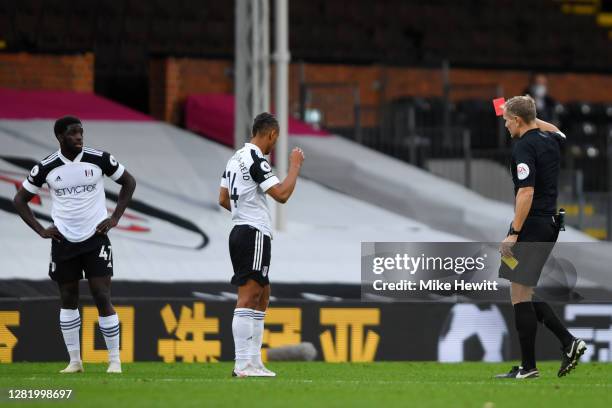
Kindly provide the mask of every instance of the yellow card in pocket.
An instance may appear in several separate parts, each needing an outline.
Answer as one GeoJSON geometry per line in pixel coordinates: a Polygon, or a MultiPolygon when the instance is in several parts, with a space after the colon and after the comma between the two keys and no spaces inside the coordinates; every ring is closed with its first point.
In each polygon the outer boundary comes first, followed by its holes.
{"type": "Polygon", "coordinates": [[[501,259],[511,270],[514,270],[518,264],[519,263],[517,259],[515,257],[511,256],[502,256],[501,259]]]}

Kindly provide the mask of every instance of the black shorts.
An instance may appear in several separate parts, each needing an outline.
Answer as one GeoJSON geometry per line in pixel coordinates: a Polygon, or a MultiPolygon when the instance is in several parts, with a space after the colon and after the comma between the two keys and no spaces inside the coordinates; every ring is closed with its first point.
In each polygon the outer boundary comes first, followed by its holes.
{"type": "Polygon", "coordinates": [[[529,216],[525,222],[518,237],[517,242],[512,249],[512,251],[518,263],[514,269],[512,269],[502,261],[499,271],[499,277],[504,278],[510,281],[532,287],[536,286],[540,278],[544,265],[548,259],[558,237],[559,229],[557,222],[553,216],[529,216]]]}
{"type": "Polygon", "coordinates": [[[234,271],[234,274],[231,280],[231,285],[241,286],[247,283],[248,279],[253,279],[262,286],[269,285],[268,275],[271,255],[271,238],[252,226],[246,225],[236,225],[231,231],[229,239],[229,245],[230,255],[234,271]]]}
{"type": "Polygon", "coordinates": [[[65,240],[60,242],[52,241],[51,254],[51,259],[49,267],[49,275],[51,279],[59,283],[71,282],[83,279],[83,271],[86,278],[106,276],[113,276],[113,266],[112,247],[109,239],[107,235],[102,235],[96,234],[82,242],[75,243],[65,240]]]}

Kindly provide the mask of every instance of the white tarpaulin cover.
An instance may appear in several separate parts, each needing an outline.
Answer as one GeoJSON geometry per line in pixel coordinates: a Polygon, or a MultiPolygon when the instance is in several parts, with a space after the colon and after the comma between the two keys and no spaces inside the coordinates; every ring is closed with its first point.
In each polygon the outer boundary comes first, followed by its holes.
{"type": "MultiPolygon", "coordinates": [[[[119,227],[111,232],[115,273],[115,279],[161,281],[228,281],[232,273],[227,244],[227,237],[232,226],[229,213],[217,206],[219,180],[232,151],[228,148],[161,122],[85,121],[85,145],[111,152],[136,178],[138,183],[133,206],[126,212],[119,227]]],[[[451,233],[435,230],[422,223],[302,178],[287,206],[288,226],[286,232],[276,232],[272,245],[271,281],[279,282],[325,282],[358,283],[360,279],[360,242],[365,241],[456,241],[465,239],[451,233]]],[[[33,164],[58,148],[50,120],[1,120],[0,125],[0,279],[47,279],[50,242],[39,238],[11,209],[11,201],[17,186],[25,177],[33,164]]],[[[48,191],[42,190],[39,201],[31,203],[31,208],[44,219],[50,215],[50,199],[48,191]]],[[[114,208],[113,194],[119,192],[119,186],[107,178],[106,183],[108,208],[114,208]]],[[[307,162],[317,156],[306,151],[307,162]]]]}

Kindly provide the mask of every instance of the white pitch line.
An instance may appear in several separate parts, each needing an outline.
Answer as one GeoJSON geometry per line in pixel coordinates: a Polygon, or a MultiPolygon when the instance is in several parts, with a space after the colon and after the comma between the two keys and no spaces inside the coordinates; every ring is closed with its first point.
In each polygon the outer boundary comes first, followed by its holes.
{"type": "MultiPolygon", "coordinates": [[[[328,384],[332,383],[341,384],[376,385],[408,385],[412,384],[427,385],[485,385],[520,386],[527,383],[518,381],[507,381],[496,379],[477,381],[440,381],[406,380],[402,381],[398,380],[335,380],[323,379],[319,380],[292,378],[279,378],[251,377],[261,381],[270,381],[286,383],[312,383],[319,382],[323,384],[328,384]]],[[[240,378],[227,377],[223,378],[152,378],[112,377],[114,380],[138,382],[148,382],[152,383],[159,382],[205,382],[209,383],[220,382],[230,382],[251,381],[240,378]]],[[[608,383],[588,383],[586,384],[548,383],[539,385],[546,386],[553,386],[558,385],[562,388],[575,387],[585,387],[612,388],[612,384],[608,383]]],[[[57,378],[89,382],[93,380],[85,375],[62,376],[57,378]]],[[[28,377],[23,380],[39,381],[42,380],[48,381],[51,377],[28,377]]],[[[537,380],[528,382],[530,384],[538,384],[537,380]]]]}

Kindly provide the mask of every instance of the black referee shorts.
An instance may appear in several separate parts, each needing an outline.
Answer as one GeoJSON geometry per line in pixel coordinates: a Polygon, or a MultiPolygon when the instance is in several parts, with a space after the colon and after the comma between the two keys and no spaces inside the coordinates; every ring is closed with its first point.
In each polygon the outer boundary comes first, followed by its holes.
{"type": "Polygon", "coordinates": [[[559,232],[559,228],[555,219],[553,216],[529,216],[525,222],[518,237],[517,242],[512,249],[514,256],[519,262],[513,270],[506,263],[501,262],[499,273],[499,277],[527,286],[536,287],[539,280],[544,266],[557,240],[559,232]]]}
{"type": "Polygon", "coordinates": [[[268,275],[271,255],[271,238],[252,226],[246,225],[235,225],[231,232],[229,239],[229,245],[230,255],[234,271],[234,275],[231,280],[231,285],[241,286],[247,283],[248,279],[253,279],[262,286],[269,285],[268,275]]]}
{"type": "Polygon", "coordinates": [[[82,279],[84,274],[87,279],[92,277],[113,276],[113,262],[112,245],[107,235],[94,234],[93,236],[82,242],[73,243],[64,239],[60,242],[53,240],[51,247],[51,259],[49,267],[49,275],[51,279],[59,283],[73,282],[82,279]]]}

